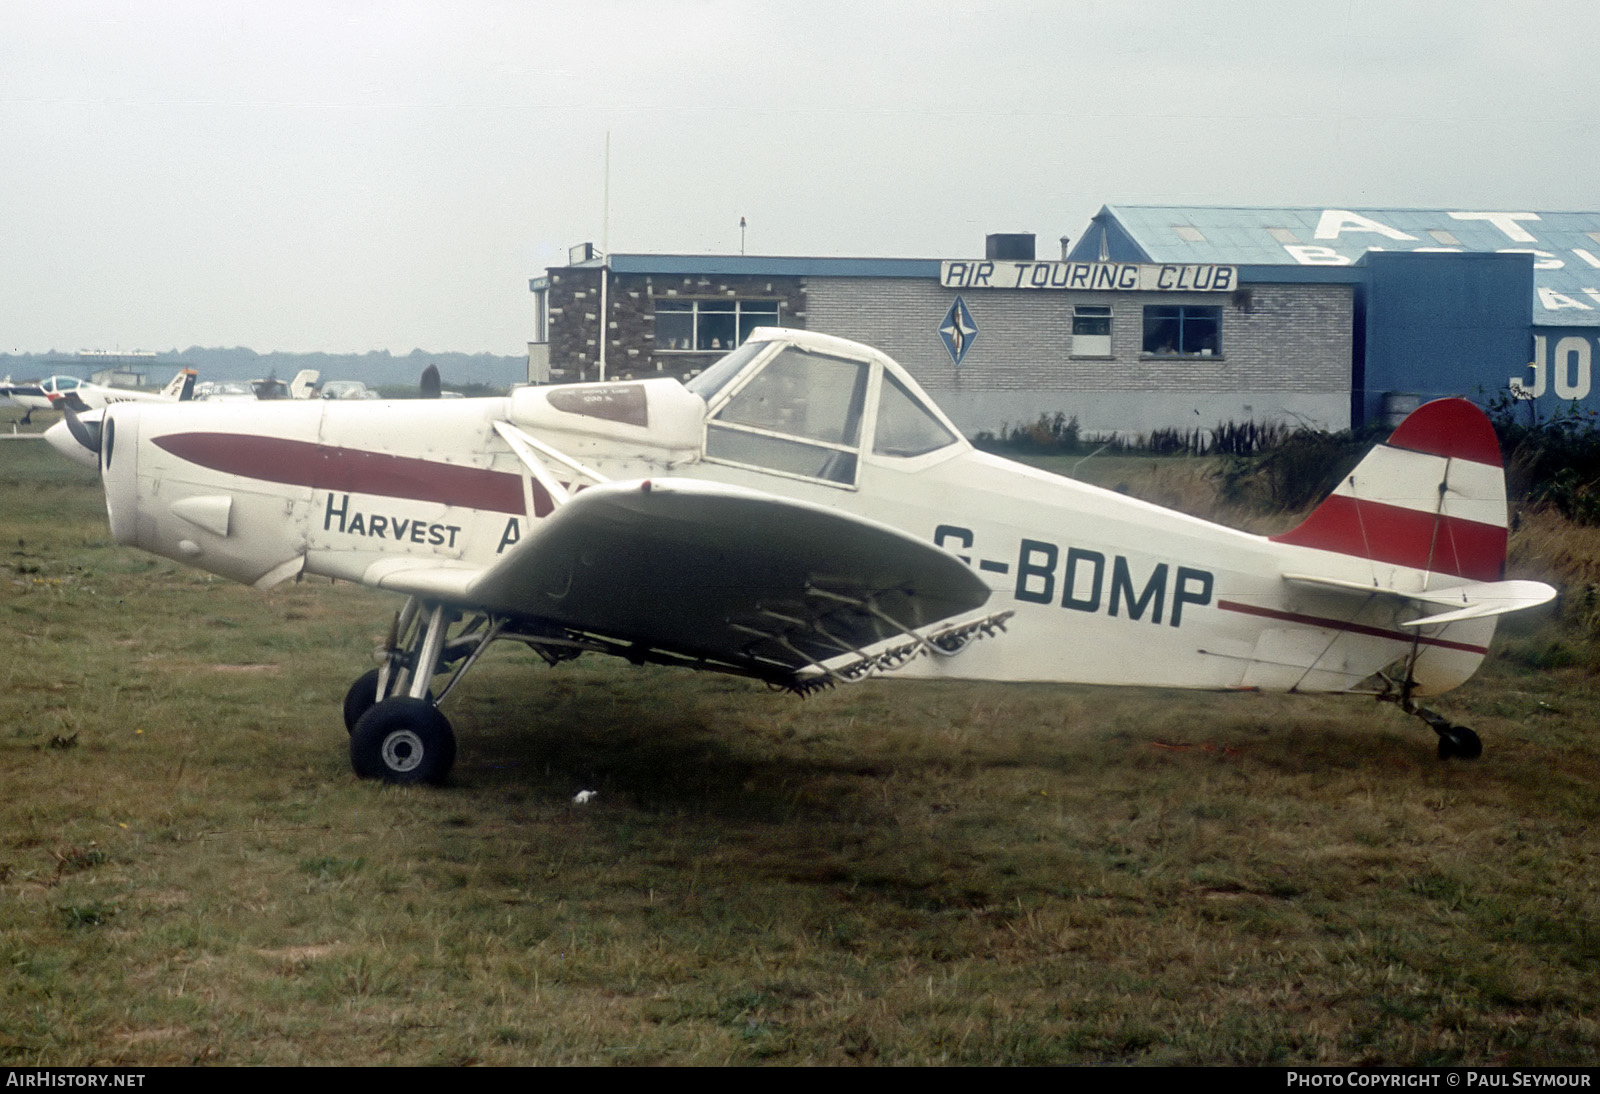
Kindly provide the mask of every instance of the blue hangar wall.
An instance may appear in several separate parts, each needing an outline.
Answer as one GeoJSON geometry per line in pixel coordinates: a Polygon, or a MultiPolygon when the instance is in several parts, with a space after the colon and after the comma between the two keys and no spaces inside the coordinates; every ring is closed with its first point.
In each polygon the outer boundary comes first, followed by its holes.
{"type": "Polygon", "coordinates": [[[1385,394],[1408,393],[1426,399],[1459,394],[1485,404],[1508,392],[1508,386],[1525,374],[1531,351],[1533,256],[1526,254],[1372,252],[1357,261],[1365,275],[1356,293],[1357,336],[1352,371],[1352,422],[1374,422],[1382,417],[1385,394]]]}

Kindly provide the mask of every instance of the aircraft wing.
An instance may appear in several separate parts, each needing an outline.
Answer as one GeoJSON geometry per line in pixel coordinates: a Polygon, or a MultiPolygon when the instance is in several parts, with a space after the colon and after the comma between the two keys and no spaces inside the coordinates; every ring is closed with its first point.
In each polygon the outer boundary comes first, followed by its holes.
{"type": "MultiPolygon", "coordinates": [[[[929,636],[946,649],[965,636],[938,626],[971,614],[986,603],[990,590],[969,567],[942,549],[886,525],[827,508],[723,484],[671,478],[586,487],[544,520],[492,567],[481,573],[405,559],[379,565],[366,578],[378,586],[479,608],[637,648],[641,656],[656,652],[781,680],[841,656],[857,657],[894,639],[926,646],[929,636]]],[[[992,618],[967,625],[987,631],[1002,620],[992,618]]]]}

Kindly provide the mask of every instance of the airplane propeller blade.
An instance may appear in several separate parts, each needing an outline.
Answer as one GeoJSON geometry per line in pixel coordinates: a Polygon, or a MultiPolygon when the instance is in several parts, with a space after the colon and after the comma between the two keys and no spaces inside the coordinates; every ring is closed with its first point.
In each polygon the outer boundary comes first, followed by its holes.
{"type": "Polygon", "coordinates": [[[88,413],[92,408],[79,396],[76,391],[63,393],[59,401],[63,409],[75,411],[80,414],[88,413]]]}
{"type": "Polygon", "coordinates": [[[420,398],[437,399],[441,397],[441,378],[436,365],[430,364],[422,373],[420,383],[420,398]]]}
{"type": "Polygon", "coordinates": [[[98,457],[101,452],[101,424],[97,422],[84,423],[71,405],[64,403],[62,407],[69,432],[78,443],[98,457]]]}

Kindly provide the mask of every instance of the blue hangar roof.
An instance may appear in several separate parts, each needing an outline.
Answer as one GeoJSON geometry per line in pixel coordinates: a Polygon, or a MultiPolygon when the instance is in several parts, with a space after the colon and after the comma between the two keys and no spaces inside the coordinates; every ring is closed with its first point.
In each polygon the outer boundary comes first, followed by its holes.
{"type": "Polygon", "coordinates": [[[1544,212],[1483,210],[1365,209],[1104,205],[1070,256],[1079,262],[1096,260],[1284,266],[1351,266],[1368,250],[1531,253],[1534,257],[1534,324],[1544,326],[1600,326],[1600,212],[1544,212]]]}

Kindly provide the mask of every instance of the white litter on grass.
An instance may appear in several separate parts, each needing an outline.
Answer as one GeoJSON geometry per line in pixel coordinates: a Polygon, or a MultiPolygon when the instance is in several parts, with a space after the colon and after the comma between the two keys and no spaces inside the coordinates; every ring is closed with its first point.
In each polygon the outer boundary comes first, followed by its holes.
{"type": "Polygon", "coordinates": [[[598,791],[592,790],[581,790],[574,796],[573,801],[576,804],[586,804],[598,796],[598,791]]]}

